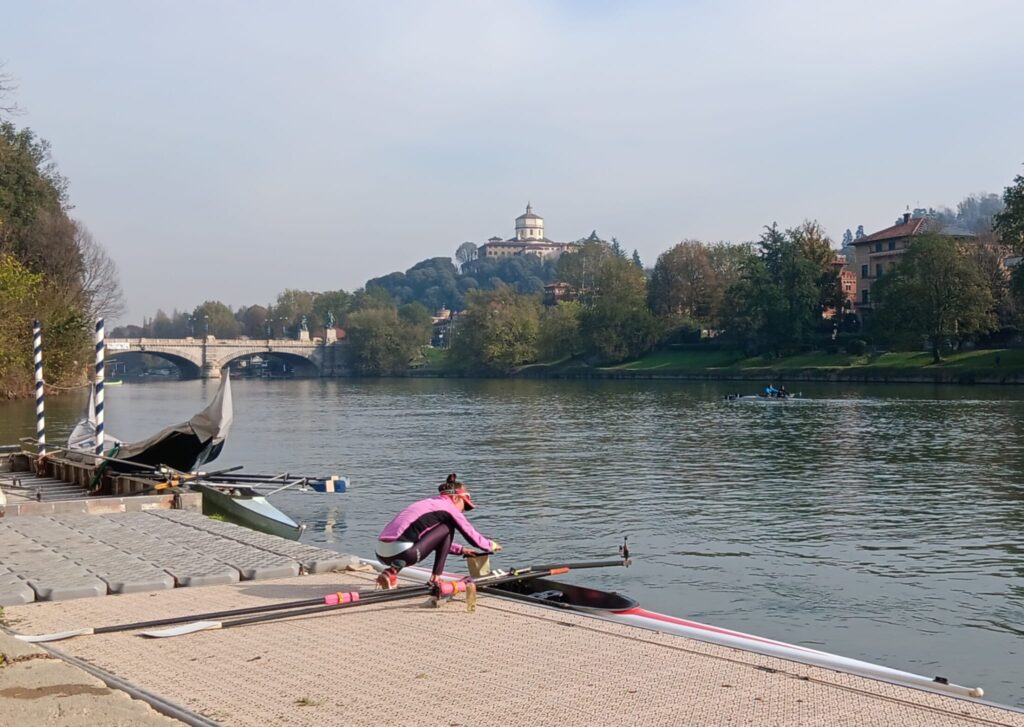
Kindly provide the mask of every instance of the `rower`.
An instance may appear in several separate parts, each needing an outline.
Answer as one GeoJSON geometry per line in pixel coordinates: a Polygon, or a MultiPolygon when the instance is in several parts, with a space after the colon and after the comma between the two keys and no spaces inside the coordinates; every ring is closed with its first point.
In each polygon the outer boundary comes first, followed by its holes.
{"type": "Polygon", "coordinates": [[[488,552],[498,552],[502,548],[496,541],[484,537],[472,526],[463,514],[464,510],[472,510],[475,506],[465,485],[458,481],[454,472],[438,488],[439,494],[416,502],[403,509],[384,529],[380,534],[376,550],[378,560],[388,567],[377,577],[377,586],[386,590],[397,587],[397,576],[399,571],[422,560],[430,553],[435,554],[430,582],[438,581],[443,571],[448,554],[470,556],[478,555],[476,551],[453,542],[455,531],[459,532],[473,547],[488,552]]]}

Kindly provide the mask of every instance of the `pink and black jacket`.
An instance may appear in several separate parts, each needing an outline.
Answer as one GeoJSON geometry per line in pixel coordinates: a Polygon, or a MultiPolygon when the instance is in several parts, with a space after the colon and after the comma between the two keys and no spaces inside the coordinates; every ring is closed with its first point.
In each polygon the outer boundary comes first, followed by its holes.
{"type": "MultiPolygon", "coordinates": [[[[440,525],[446,525],[453,533],[457,531],[475,548],[490,552],[493,548],[492,542],[479,533],[456,507],[450,497],[443,495],[438,495],[415,502],[404,509],[392,520],[388,523],[380,534],[379,539],[382,543],[392,544],[388,551],[405,544],[410,546],[418,542],[425,536],[440,525]]],[[[449,549],[449,554],[460,555],[463,551],[463,546],[453,542],[449,549]]]]}

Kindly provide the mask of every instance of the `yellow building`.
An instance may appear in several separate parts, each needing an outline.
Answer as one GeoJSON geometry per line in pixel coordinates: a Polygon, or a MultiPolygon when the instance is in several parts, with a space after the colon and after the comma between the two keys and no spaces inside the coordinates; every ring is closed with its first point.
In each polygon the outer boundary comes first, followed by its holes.
{"type": "Polygon", "coordinates": [[[959,239],[966,239],[976,237],[970,231],[953,226],[946,226],[941,221],[927,217],[914,217],[908,212],[894,225],[852,242],[855,252],[852,268],[856,275],[857,289],[856,307],[859,315],[863,318],[870,313],[873,304],[871,290],[874,282],[884,275],[893,271],[900,257],[909,247],[914,237],[929,232],[935,232],[959,239]]]}

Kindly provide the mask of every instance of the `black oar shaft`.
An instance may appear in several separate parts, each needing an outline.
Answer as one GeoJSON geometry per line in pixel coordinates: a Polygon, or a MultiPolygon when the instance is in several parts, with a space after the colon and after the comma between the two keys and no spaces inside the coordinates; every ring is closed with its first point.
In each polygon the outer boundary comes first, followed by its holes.
{"type": "MultiPolygon", "coordinates": [[[[94,628],[93,633],[97,634],[124,631],[198,621],[271,612],[303,607],[318,606],[337,609],[338,605],[330,605],[325,602],[325,596],[315,598],[257,606],[174,617],[94,628]]],[[[414,590],[416,595],[423,593],[425,586],[411,586],[400,588],[394,591],[377,592],[373,591],[360,595],[357,603],[372,603],[385,596],[397,593],[404,594],[414,590]]],[[[384,600],[393,600],[391,597],[384,600]]]]}
{"type": "MultiPolygon", "coordinates": [[[[226,628],[306,615],[314,614],[336,609],[379,603],[435,593],[437,588],[432,583],[417,587],[412,587],[395,591],[386,591],[366,599],[331,606],[323,605],[281,613],[263,615],[222,623],[221,628],[226,628]]],[[[499,576],[486,576],[472,580],[479,587],[491,586],[509,582],[527,580],[559,574],[571,570],[570,566],[554,566],[549,568],[537,570],[532,569],[499,576]]],[[[609,561],[613,565],[620,565],[622,561],[609,561]]]]}
{"type": "MultiPolygon", "coordinates": [[[[626,565],[625,559],[620,559],[597,561],[589,561],[567,564],[564,565],[572,570],[578,570],[592,568],[602,568],[607,567],[622,566],[626,565]]],[[[547,570],[562,567],[562,564],[552,564],[548,565],[532,566],[532,570],[547,570]]]]}
{"type": "Polygon", "coordinates": [[[242,615],[315,605],[324,603],[323,597],[306,600],[236,609],[151,620],[147,621],[94,628],[94,634],[109,633],[183,623],[199,620],[207,620],[238,615],[242,615]]]}
{"type": "Polygon", "coordinates": [[[306,615],[363,605],[368,605],[421,596],[429,595],[432,589],[430,585],[419,586],[380,592],[372,596],[349,602],[330,605],[323,604],[309,608],[298,609],[280,613],[273,613],[235,620],[223,623],[220,628],[226,628],[306,615]]]}

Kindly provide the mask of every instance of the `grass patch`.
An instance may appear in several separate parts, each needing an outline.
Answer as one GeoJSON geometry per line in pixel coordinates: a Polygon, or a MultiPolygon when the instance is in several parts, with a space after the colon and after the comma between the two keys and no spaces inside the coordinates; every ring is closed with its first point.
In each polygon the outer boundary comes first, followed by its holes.
{"type": "Polygon", "coordinates": [[[948,353],[939,364],[933,363],[932,353],[925,351],[860,354],[814,352],[770,359],[762,357],[744,357],[741,351],[718,350],[710,351],[658,351],[635,361],[607,367],[601,367],[601,371],[645,374],[694,372],[719,370],[741,373],[747,371],[752,373],[815,370],[826,372],[845,371],[887,371],[958,374],[992,376],[1010,376],[1024,373],[1024,349],[993,349],[948,353]]]}
{"type": "Polygon", "coordinates": [[[633,371],[651,373],[656,373],[661,371],[684,370],[731,367],[744,358],[741,351],[720,350],[708,351],[676,351],[666,350],[653,353],[638,360],[604,368],[609,371],[633,371]]]}

